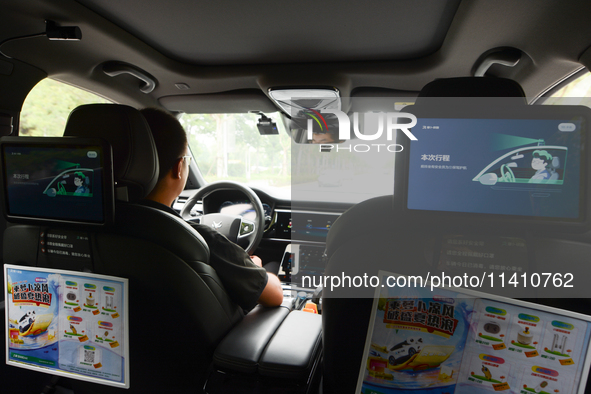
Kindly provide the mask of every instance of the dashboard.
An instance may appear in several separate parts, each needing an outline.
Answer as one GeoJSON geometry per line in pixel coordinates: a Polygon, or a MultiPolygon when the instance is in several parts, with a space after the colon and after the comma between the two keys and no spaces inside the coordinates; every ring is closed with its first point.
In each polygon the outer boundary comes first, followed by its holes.
{"type": "MultiPolygon", "coordinates": [[[[265,218],[265,230],[261,244],[257,253],[265,261],[275,261],[279,263],[279,275],[283,282],[288,282],[297,286],[303,275],[322,275],[327,261],[324,254],[326,238],[331,227],[338,218],[348,207],[342,206],[342,211],[332,212],[319,204],[309,203],[303,206],[294,207],[290,201],[281,200],[257,189],[253,189],[262,202],[265,218]],[[267,253],[264,257],[260,255],[267,253]]],[[[197,217],[203,214],[219,213],[230,215],[237,215],[252,221],[256,220],[256,213],[250,201],[240,191],[232,190],[218,190],[204,197],[203,202],[195,204],[190,215],[197,217]]],[[[173,207],[179,212],[192,191],[185,191],[173,207]]]]}
{"type": "Polygon", "coordinates": [[[320,243],[325,243],[328,232],[340,214],[324,212],[287,210],[278,209],[276,212],[276,223],[275,236],[280,239],[290,239],[294,241],[320,243]]]}
{"type": "MultiPolygon", "coordinates": [[[[231,215],[238,215],[246,219],[253,221],[256,219],[256,213],[254,208],[252,204],[247,200],[225,200],[220,206],[217,212],[219,213],[231,215]]],[[[266,203],[262,203],[264,211],[265,219],[265,223],[266,227],[271,223],[272,217],[272,209],[270,205],[266,203]]]]}
{"type": "MultiPolygon", "coordinates": [[[[324,244],[329,230],[332,225],[342,212],[328,212],[318,211],[312,208],[304,209],[292,209],[290,202],[278,200],[267,194],[256,190],[257,194],[261,200],[265,217],[265,230],[264,239],[280,241],[293,241],[324,244]]],[[[256,213],[252,204],[241,192],[234,190],[220,190],[206,196],[201,203],[197,203],[191,211],[191,215],[196,217],[202,214],[220,213],[230,215],[237,215],[252,221],[256,220],[256,213]]],[[[183,195],[174,207],[177,211],[181,210],[185,200],[183,195]]]]}

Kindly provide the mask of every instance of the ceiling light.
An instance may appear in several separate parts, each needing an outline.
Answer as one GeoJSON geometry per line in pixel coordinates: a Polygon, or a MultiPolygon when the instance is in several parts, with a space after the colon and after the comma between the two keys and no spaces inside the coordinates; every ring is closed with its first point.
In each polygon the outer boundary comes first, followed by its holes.
{"type": "Polygon", "coordinates": [[[271,88],[269,91],[269,96],[285,113],[291,117],[303,117],[302,112],[311,109],[320,112],[325,109],[332,109],[341,110],[341,100],[339,92],[336,88],[282,89],[275,89],[271,88]]]}

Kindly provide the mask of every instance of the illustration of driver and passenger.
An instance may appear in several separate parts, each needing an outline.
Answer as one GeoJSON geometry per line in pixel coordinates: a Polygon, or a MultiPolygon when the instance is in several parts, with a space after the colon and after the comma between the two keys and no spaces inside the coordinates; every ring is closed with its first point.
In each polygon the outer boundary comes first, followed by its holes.
{"type": "Polygon", "coordinates": [[[558,180],[559,176],[558,172],[556,171],[556,167],[558,167],[559,163],[558,157],[554,157],[549,153],[545,150],[535,150],[532,155],[532,159],[531,166],[537,172],[530,178],[529,183],[541,183],[545,181],[552,180],[558,180]]]}
{"type": "Polygon", "coordinates": [[[490,163],[478,174],[472,180],[477,181],[486,186],[493,186],[500,182],[504,184],[521,184],[526,183],[562,185],[564,181],[564,168],[568,151],[567,147],[561,146],[539,145],[535,147],[524,147],[510,151],[497,158],[490,163]]]}
{"type": "Polygon", "coordinates": [[[43,193],[50,197],[61,196],[81,196],[88,197],[92,196],[92,192],[91,187],[93,170],[84,168],[76,168],[74,169],[66,170],[55,177],[46,188],[43,193]]]}

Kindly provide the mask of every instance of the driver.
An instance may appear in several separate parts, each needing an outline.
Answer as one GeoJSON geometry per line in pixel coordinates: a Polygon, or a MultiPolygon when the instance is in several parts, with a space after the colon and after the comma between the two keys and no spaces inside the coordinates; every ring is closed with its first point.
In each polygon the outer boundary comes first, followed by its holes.
{"type": "Polygon", "coordinates": [[[328,132],[324,133],[320,133],[314,132],[313,134],[312,141],[310,141],[314,144],[327,144],[334,143],[338,142],[335,135],[331,133],[328,132]]]}
{"type": "MultiPolygon", "coordinates": [[[[209,264],[215,269],[231,299],[247,311],[253,308],[257,302],[265,306],[279,306],[283,300],[283,292],[278,277],[262,268],[262,260],[256,256],[249,256],[244,250],[210,227],[201,224],[189,223],[203,237],[210,249],[210,257],[209,264]]],[[[159,209],[180,217],[178,213],[171,208],[172,203],[184,189],[189,171],[190,157],[188,149],[188,143],[186,133],[179,121],[171,114],[155,108],[146,108],[141,111],[151,129],[157,150],[160,167],[159,179],[155,187],[140,204],[159,209]]]]}

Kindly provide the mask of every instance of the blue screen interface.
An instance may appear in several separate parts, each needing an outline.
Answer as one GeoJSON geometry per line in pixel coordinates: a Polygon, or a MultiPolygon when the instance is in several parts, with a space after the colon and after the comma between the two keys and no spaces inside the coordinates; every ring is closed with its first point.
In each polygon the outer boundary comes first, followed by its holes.
{"type": "Polygon", "coordinates": [[[580,206],[583,120],[580,116],[567,119],[452,119],[420,118],[412,131],[418,140],[410,142],[407,209],[420,210],[510,215],[556,219],[578,219],[582,215],[580,206]]]}
{"type": "Polygon", "coordinates": [[[102,150],[101,146],[80,147],[80,148],[24,146],[4,146],[3,165],[5,173],[7,209],[9,215],[24,217],[42,218],[80,222],[100,223],[104,221],[102,175],[103,177],[102,150]]]}

